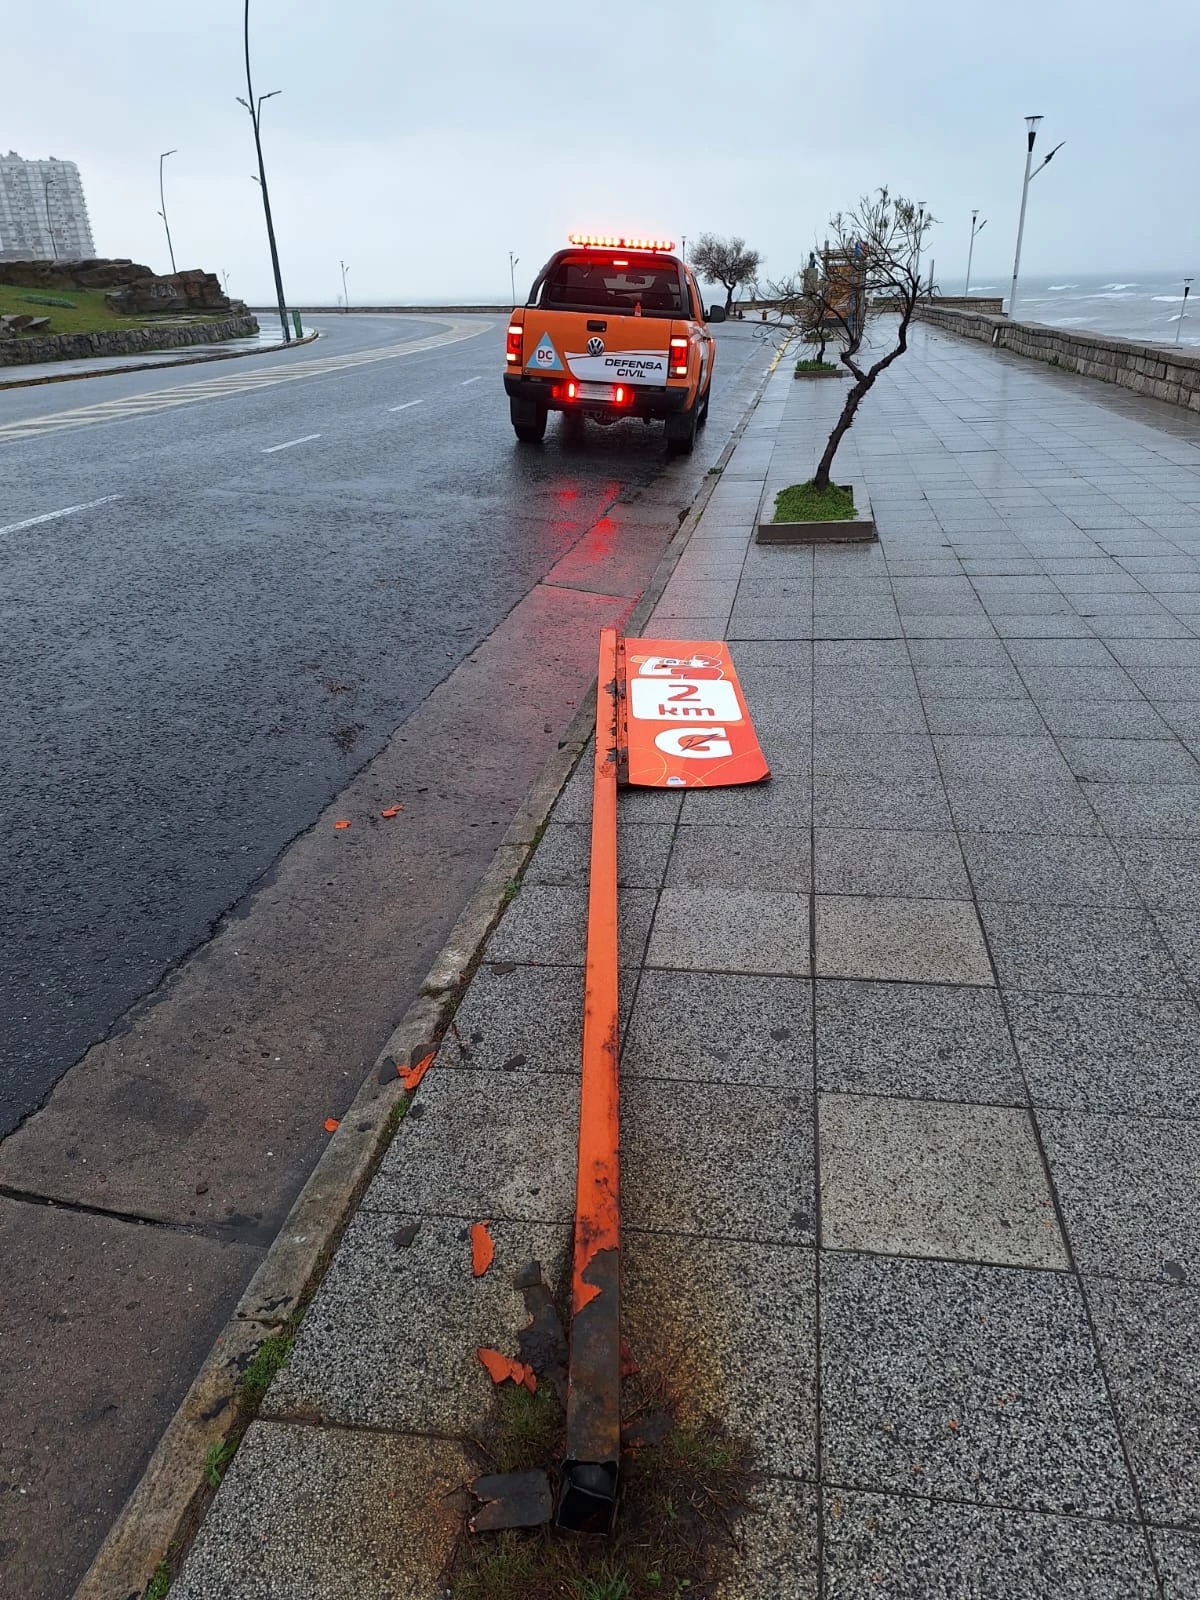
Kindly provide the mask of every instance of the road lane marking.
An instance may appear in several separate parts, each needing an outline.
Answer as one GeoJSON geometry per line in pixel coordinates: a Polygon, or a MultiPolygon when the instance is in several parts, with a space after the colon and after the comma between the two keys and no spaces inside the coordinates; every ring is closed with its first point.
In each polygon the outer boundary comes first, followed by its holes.
{"type": "Polygon", "coordinates": [[[122,498],[118,493],[102,497],[92,502],[78,504],[40,515],[0,528],[0,536],[53,521],[64,517],[101,506],[122,498]]]}
{"type": "Polygon", "coordinates": [[[334,356],[289,361],[287,365],[245,374],[231,374],[183,383],[146,394],[115,399],[0,425],[0,443],[44,435],[64,429],[122,420],[160,410],[262,390],[270,386],[339,373],[375,363],[430,351],[480,336],[496,327],[495,321],[479,323],[450,318],[445,332],[398,344],[334,356]]]}
{"type": "Polygon", "coordinates": [[[479,381],[483,381],[483,375],[478,375],[462,381],[462,386],[466,386],[479,381]]]}
{"type": "Polygon", "coordinates": [[[263,449],[261,453],[274,453],[291,448],[296,445],[315,440],[321,437],[320,433],[316,433],[263,449]]]}
{"type": "Polygon", "coordinates": [[[418,405],[423,403],[423,399],[418,399],[388,408],[389,412],[398,412],[418,405]]]}

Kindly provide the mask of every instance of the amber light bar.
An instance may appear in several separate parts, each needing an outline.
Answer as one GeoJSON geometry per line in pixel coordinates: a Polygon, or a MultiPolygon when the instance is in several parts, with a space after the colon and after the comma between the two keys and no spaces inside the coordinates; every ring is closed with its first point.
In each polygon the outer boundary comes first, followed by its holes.
{"type": "Polygon", "coordinates": [[[588,234],[570,234],[569,243],[577,246],[648,251],[670,252],[675,248],[673,240],[662,238],[642,238],[622,236],[604,236],[588,234]]]}

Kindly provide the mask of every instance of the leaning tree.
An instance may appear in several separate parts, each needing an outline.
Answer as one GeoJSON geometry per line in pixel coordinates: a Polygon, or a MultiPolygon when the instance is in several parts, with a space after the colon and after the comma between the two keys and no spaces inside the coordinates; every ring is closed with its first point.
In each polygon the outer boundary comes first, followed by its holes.
{"type": "Polygon", "coordinates": [[[853,379],[811,482],[818,491],[829,487],[832,464],[841,441],[852,426],[861,402],[882,373],[907,350],[908,330],[922,290],[919,275],[920,254],[925,236],[934,220],[924,208],[883,188],[861,199],[853,210],[832,217],[821,271],[810,270],[770,287],[776,319],[788,339],[825,333],[840,343],[839,358],[853,379]],[[895,325],[878,320],[882,312],[897,314],[895,325]]]}

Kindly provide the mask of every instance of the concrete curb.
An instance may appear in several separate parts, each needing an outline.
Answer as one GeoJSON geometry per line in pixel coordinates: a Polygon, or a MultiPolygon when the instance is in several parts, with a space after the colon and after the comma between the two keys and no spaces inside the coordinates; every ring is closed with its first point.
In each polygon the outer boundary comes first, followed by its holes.
{"type": "MultiPolygon", "coordinates": [[[[279,1233],[160,1440],[144,1472],[74,1594],[74,1600],[138,1600],[162,1561],[180,1559],[203,1517],[209,1494],[204,1472],[206,1453],[226,1439],[237,1418],[237,1396],[242,1373],[262,1342],[302,1309],[315,1291],[343,1233],[386,1150],[394,1130],[394,1110],[408,1098],[395,1070],[436,1048],[509,900],[508,888],[527,868],[553,805],[592,736],[595,686],[583,699],[558,748],[532,784],[486,872],[432,966],[418,996],[387,1041],[297,1199],[279,1233]]],[[[775,370],[778,356],[756,387],[744,415],[696,495],[625,626],[639,632],[654,610],[775,370]]]]}
{"type": "Polygon", "coordinates": [[[194,355],[166,361],[124,363],[120,365],[91,371],[43,375],[26,379],[0,380],[0,391],[71,381],[77,381],[141,371],[162,370],[183,366],[235,359],[274,353],[314,342],[320,335],[316,329],[289,343],[264,346],[254,350],[244,350],[194,355]]]}

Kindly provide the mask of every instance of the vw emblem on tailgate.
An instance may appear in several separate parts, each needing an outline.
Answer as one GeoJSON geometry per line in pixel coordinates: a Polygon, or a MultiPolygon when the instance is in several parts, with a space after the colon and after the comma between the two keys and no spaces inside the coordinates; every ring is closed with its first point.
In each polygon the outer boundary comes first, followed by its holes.
{"type": "Polygon", "coordinates": [[[589,356],[596,357],[602,355],[605,349],[604,341],[601,338],[592,336],[587,340],[587,352],[589,356]]]}

